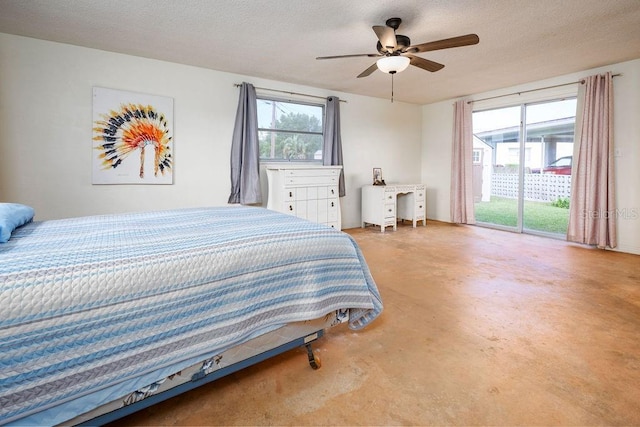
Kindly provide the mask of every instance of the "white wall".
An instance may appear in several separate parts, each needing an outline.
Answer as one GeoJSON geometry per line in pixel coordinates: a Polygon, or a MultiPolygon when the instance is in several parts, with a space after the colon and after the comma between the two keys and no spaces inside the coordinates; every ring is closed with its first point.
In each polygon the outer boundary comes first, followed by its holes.
{"type": "MultiPolygon", "coordinates": [[[[640,59],[545,80],[485,93],[475,94],[467,98],[478,100],[495,96],[519,92],[523,94],[474,103],[474,108],[487,109],[504,102],[521,103],[555,98],[575,93],[577,84],[527,93],[524,91],[575,82],[584,77],[598,73],[609,71],[623,75],[614,78],[614,146],[619,155],[615,158],[617,206],[619,214],[618,219],[618,251],[640,254],[640,119],[640,59]]],[[[450,222],[449,200],[450,194],[450,173],[453,120],[453,105],[455,99],[422,106],[422,181],[427,184],[427,218],[450,222]]]]}
{"type": "Polygon", "coordinates": [[[256,86],[323,96],[335,95],[349,102],[340,104],[347,196],[341,200],[343,228],[359,227],[360,221],[360,187],[372,181],[372,167],[381,167],[386,181],[418,182],[420,178],[421,136],[421,108],[415,105],[312,88],[120,54],[4,34],[0,33],[0,200],[24,203],[33,206],[38,220],[93,214],[226,204],[230,189],[230,144],[238,96],[234,83],[248,81],[256,86]],[[91,185],[92,135],[92,86],[125,90],[172,97],[174,101],[174,185],[91,185]]]}

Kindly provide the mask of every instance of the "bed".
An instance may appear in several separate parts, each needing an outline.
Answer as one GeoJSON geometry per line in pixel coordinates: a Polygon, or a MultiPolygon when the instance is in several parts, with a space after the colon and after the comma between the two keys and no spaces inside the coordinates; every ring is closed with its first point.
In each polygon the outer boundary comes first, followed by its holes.
{"type": "Polygon", "coordinates": [[[119,214],[25,223],[14,228],[9,239],[0,248],[0,425],[101,424],[295,347],[307,345],[310,364],[316,361],[308,345],[332,326],[343,323],[356,330],[365,327],[382,312],[382,301],[359,247],[349,235],[322,225],[262,208],[233,206],[119,214]]]}

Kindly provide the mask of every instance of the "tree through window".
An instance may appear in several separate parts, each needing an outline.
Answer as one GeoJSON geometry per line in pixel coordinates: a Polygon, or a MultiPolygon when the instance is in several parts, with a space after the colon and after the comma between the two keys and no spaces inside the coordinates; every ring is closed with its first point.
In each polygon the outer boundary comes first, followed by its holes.
{"type": "Polygon", "coordinates": [[[310,161],[322,161],[324,105],[312,104],[264,98],[257,98],[258,132],[261,160],[310,161]]]}

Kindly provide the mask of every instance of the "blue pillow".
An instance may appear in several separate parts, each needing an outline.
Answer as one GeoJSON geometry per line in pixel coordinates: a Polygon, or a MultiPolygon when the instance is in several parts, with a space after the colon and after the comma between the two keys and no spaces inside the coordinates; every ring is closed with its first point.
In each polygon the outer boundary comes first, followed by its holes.
{"type": "Polygon", "coordinates": [[[8,241],[11,236],[11,233],[18,227],[32,221],[35,213],[33,208],[25,205],[14,203],[0,203],[0,243],[4,243],[8,241]]]}

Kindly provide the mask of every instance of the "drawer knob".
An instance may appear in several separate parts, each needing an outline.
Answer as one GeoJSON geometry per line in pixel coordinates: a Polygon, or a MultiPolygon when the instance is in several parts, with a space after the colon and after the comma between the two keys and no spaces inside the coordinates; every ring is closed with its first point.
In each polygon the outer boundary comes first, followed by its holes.
{"type": "Polygon", "coordinates": [[[331,202],[331,207],[334,207],[334,202],[331,202]]]}
{"type": "Polygon", "coordinates": [[[293,197],[293,195],[291,191],[289,193],[289,197],[293,197]]]}
{"type": "Polygon", "coordinates": [[[392,209],[388,209],[388,212],[392,212],[392,209]]]}
{"type": "Polygon", "coordinates": [[[292,205],[289,205],[289,210],[292,211],[293,211],[293,209],[292,205]]]}
{"type": "Polygon", "coordinates": [[[423,207],[424,206],[420,205],[419,208],[422,209],[423,207]]]}
{"type": "Polygon", "coordinates": [[[331,193],[332,195],[336,193],[335,192],[334,189],[331,189],[331,193]]]}

